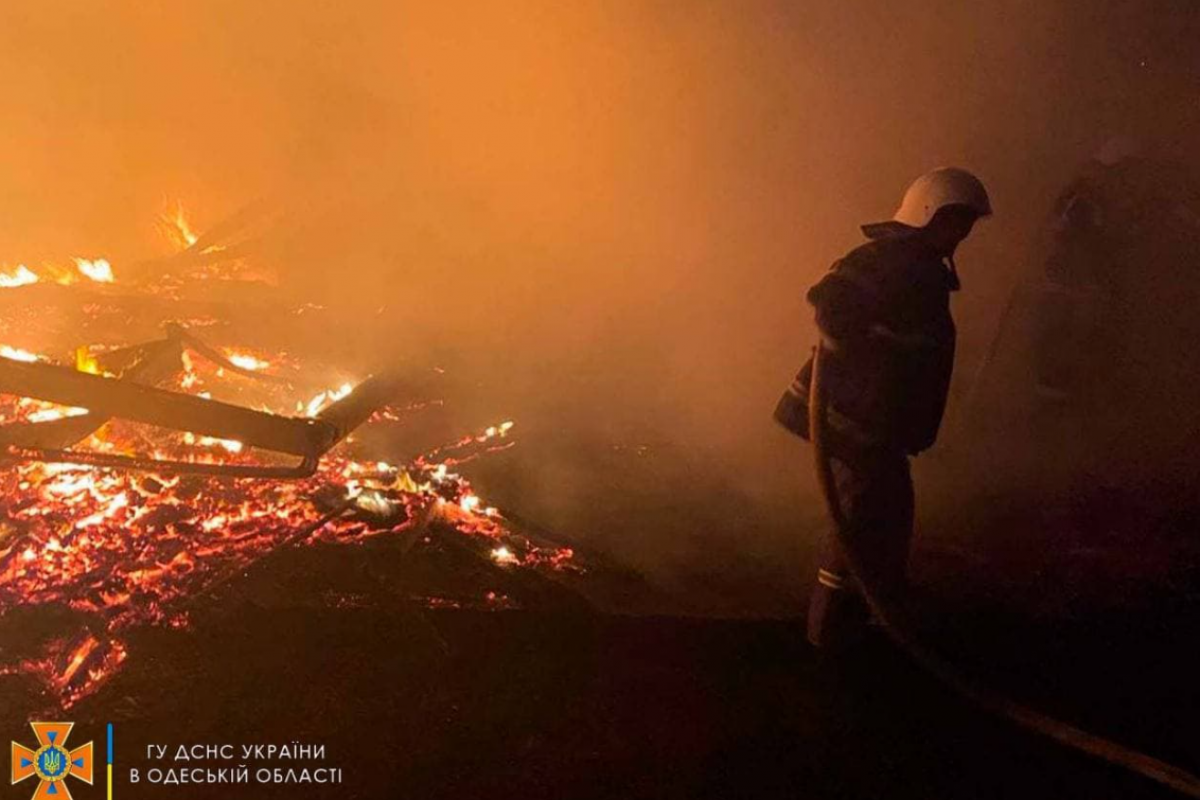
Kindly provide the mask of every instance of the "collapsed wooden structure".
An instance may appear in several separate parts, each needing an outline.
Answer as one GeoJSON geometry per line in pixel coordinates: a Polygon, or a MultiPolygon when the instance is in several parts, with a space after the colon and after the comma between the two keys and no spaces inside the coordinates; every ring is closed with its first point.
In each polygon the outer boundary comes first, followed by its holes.
{"type": "Polygon", "coordinates": [[[106,353],[97,360],[105,374],[92,374],[64,366],[0,357],[0,392],[88,410],[86,414],[41,422],[19,421],[0,426],[0,457],[18,460],[65,461],[103,466],[248,477],[301,478],[314,474],[320,458],[389,402],[403,395],[411,396],[429,388],[395,374],[375,374],[312,417],[291,417],[157,387],[181,368],[183,351],[188,349],[226,369],[258,379],[275,380],[271,376],[245,370],[177,324],[169,325],[164,339],[106,353]],[[99,453],[68,449],[114,418],[229,440],[301,459],[288,467],[201,463],[99,453]]]}

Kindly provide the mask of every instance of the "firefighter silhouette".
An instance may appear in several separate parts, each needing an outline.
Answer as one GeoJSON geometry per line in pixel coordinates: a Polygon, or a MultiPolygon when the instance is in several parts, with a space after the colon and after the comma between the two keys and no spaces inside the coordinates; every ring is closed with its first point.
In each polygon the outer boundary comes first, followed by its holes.
{"type": "MultiPolygon", "coordinates": [[[[858,560],[872,576],[874,592],[887,601],[902,592],[913,525],[914,499],[908,458],[930,447],[936,439],[945,408],[954,358],[956,332],[950,309],[950,294],[960,286],[952,254],[980,217],[991,215],[991,202],[982,183],[972,173],[956,168],[942,168],[923,175],[910,186],[892,220],[862,227],[869,241],[848,253],[808,292],[826,355],[823,365],[833,480],[858,560]]],[[[831,533],[826,539],[808,614],[808,638],[815,646],[838,646],[855,637],[868,614],[848,572],[837,538],[831,533]]],[[[811,358],[779,401],[774,417],[790,431],[807,439],[808,392],[812,366],[811,358]]]]}

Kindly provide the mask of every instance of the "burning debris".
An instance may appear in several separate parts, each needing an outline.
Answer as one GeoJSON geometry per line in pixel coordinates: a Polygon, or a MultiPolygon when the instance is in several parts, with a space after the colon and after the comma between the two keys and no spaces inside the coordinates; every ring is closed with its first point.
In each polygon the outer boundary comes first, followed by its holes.
{"type": "Polygon", "coordinates": [[[91,260],[77,257],[73,259],[75,270],[57,265],[48,265],[40,274],[21,264],[12,269],[0,269],[0,288],[12,288],[36,284],[44,280],[63,285],[70,285],[86,279],[98,283],[114,283],[115,277],[111,266],[106,259],[91,260]]]}
{"type": "MultiPolygon", "coordinates": [[[[239,346],[215,347],[182,325],[168,322],[164,339],[130,346],[77,348],[72,364],[61,364],[37,352],[5,345],[0,356],[0,621],[18,608],[62,609],[87,620],[66,635],[46,636],[35,653],[8,646],[0,647],[0,674],[35,675],[58,702],[67,706],[95,689],[128,656],[122,633],[138,625],[187,626],[189,609],[210,590],[281,546],[358,542],[373,537],[451,530],[471,551],[499,569],[526,567],[560,570],[571,566],[572,551],[535,544],[479,498],[457,470],[461,464],[513,445],[508,421],[396,465],[359,455],[353,432],[402,422],[433,401],[432,385],[383,375],[323,388],[305,383],[296,357],[239,346]]],[[[24,266],[0,274],[0,286],[18,292],[43,280],[24,266]]],[[[78,273],[90,281],[112,282],[115,274],[107,261],[76,259],[78,273]]],[[[221,245],[190,233],[181,214],[175,220],[188,249],[221,245]]]]}

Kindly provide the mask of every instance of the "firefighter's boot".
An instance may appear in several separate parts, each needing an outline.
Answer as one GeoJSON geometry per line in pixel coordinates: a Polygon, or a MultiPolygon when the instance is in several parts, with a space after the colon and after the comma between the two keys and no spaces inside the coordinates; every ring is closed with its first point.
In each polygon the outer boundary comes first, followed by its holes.
{"type": "Polygon", "coordinates": [[[849,584],[847,577],[837,572],[823,568],[818,570],[818,579],[811,596],[807,622],[807,638],[812,645],[823,650],[838,651],[862,639],[868,616],[865,604],[849,584]]]}

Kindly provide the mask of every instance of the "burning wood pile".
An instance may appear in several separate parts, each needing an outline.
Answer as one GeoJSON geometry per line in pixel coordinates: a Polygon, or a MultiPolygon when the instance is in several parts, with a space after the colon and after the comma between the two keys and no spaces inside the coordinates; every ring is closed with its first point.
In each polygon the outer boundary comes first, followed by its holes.
{"type": "MultiPolygon", "coordinates": [[[[87,623],[38,637],[35,649],[0,641],[0,674],[35,676],[53,701],[66,707],[97,688],[128,655],[122,634],[139,625],[186,627],[197,599],[278,548],[319,543],[360,543],[371,537],[407,536],[414,544],[448,536],[498,569],[574,570],[571,551],[531,539],[480,499],[459,472],[460,464],[512,445],[512,422],[502,422],[396,464],[365,455],[358,439],[375,429],[404,424],[440,399],[439,372],[409,376],[385,373],[313,384],[298,357],[218,342],[223,321],[213,317],[180,321],[168,299],[184,296],[189,279],[211,280],[215,264],[243,270],[246,249],[214,235],[196,237],[180,215],[174,221],[183,249],[162,280],[123,289],[108,261],[77,259],[73,270],[34,270],[22,265],[0,271],[0,330],[22,340],[0,344],[0,621],[33,607],[67,610],[87,623]],[[162,338],[136,343],[121,340],[121,321],[145,312],[145,297],[154,297],[162,338]],[[62,359],[42,355],[29,340],[68,337],[82,329],[104,333],[104,344],[80,343],[62,359]],[[69,321],[68,331],[54,331],[48,320],[69,321]]],[[[238,232],[241,225],[225,223],[225,234],[238,232]]],[[[503,602],[491,593],[480,602],[503,602]]]]}

